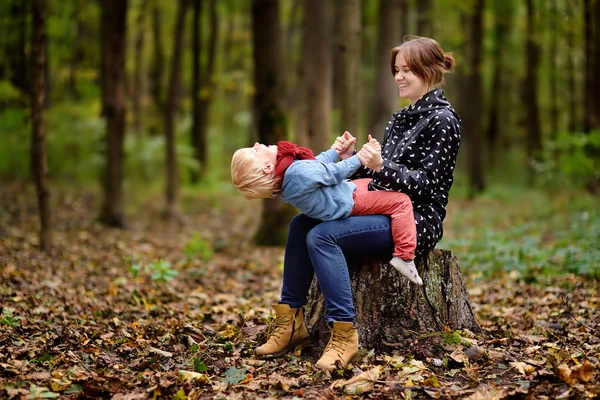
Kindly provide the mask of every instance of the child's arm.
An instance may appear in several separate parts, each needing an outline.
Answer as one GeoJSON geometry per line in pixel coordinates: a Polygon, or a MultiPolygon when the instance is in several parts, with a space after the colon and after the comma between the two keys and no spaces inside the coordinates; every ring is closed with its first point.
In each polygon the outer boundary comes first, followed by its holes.
{"type": "MultiPolygon", "coordinates": [[[[303,182],[303,186],[308,189],[313,189],[319,186],[330,186],[340,183],[355,172],[361,165],[358,157],[355,155],[338,163],[324,163],[317,160],[313,162],[303,162],[293,166],[287,173],[295,174],[297,179],[303,182]]],[[[321,154],[330,154],[334,150],[329,150],[321,154]]]]}

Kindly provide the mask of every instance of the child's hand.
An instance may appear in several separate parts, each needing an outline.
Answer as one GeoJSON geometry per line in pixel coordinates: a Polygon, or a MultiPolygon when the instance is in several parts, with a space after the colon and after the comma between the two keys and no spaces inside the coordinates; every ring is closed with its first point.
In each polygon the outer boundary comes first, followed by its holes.
{"type": "Polygon", "coordinates": [[[352,136],[347,130],[342,136],[338,136],[330,148],[335,149],[341,159],[344,160],[348,158],[353,154],[354,150],[354,146],[356,142],[356,138],[352,136]]]}

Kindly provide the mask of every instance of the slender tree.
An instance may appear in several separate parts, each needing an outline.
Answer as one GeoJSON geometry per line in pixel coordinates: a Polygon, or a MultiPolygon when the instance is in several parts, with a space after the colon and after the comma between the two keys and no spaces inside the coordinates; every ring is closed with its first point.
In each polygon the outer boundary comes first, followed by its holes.
{"type": "Polygon", "coordinates": [[[494,40],[491,93],[491,98],[489,110],[489,115],[487,132],[488,146],[490,157],[490,163],[493,167],[497,150],[498,140],[502,133],[502,128],[505,124],[499,120],[502,112],[502,106],[507,99],[503,90],[504,62],[504,56],[506,52],[507,39],[512,25],[512,9],[514,6],[510,0],[495,0],[493,3],[495,13],[494,40]]]}
{"type": "Polygon", "coordinates": [[[143,70],[144,66],[143,59],[143,55],[145,44],[145,20],[148,3],[148,0],[142,0],[138,12],[136,23],[136,30],[134,44],[134,70],[132,90],[133,126],[135,131],[140,134],[141,130],[141,115],[142,111],[141,100],[143,93],[143,70]]]}
{"type": "Polygon", "coordinates": [[[550,68],[548,78],[549,78],[550,98],[549,116],[550,126],[550,138],[554,140],[557,136],[559,128],[558,86],[558,81],[559,77],[558,72],[559,68],[558,59],[558,37],[559,15],[557,5],[557,0],[550,0],[549,9],[550,15],[548,19],[549,24],[548,28],[549,32],[549,59],[550,68]]]}
{"type": "Polygon", "coordinates": [[[303,74],[300,87],[303,92],[302,98],[304,102],[302,109],[306,112],[299,118],[305,121],[308,144],[316,153],[322,151],[330,147],[332,95],[332,61],[330,31],[329,25],[330,15],[329,2],[320,0],[304,0],[304,7],[302,56],[303,74]]]}
{"type": "Polygon", "coordinates": [[[390,68],[390,50],[394,47],[400,45],[404,30],[402,23],[402,10],[407,0],[381,0],[379,4],[378,32],[376,62],[377,77],[373,95],[374,97],[368,133],[381,140],[383,139],[383,132],[388,119],[391,115],[398,107],[398,89],[394,83],[390,68]]]}
{"type": "Polygon", "coordinates": [[[192,173],[192,181],[196,183],[205,171],[208,159],[207,138],[208,117],[214,94],[215,87],[213,83],[214,69],[216,54],[216,48],[218,33],[218,19],[215,0],[210,0],[209,4],[210,20],[208,44],[208,52],[204,68],[201,65],[201,58],[203,37],[201,28],[202,12],[202,0],[195,0],[194,5],[192,49],[192,102],[193,114],[192,137],[192,144],[201,169],[199,174],[192,173]]]}
{"type": "MultiPolygon", "coordinates": [[[[522,87],[524,108],[526,112],[527,146],[527,150],[528,164],[539,158],[542,144],[541,141],[541,131],[539,115],[539,104],[537,96],[538,90],[539,75],[538,71],[540,59],[540,48],[535,38],[535,10],[533,0],[526,0],[527,15],[526,22],[526,44],[525,49],[526,73],[522,87]]],[[[533,184],[533,171],[530,165],[529,172],[529,182],[533,184]]]]}
{"type": "Polygon", "coordinates": [[[174,43],[169,78],[168,94],[165,109],[165,119],[166,165],[166,204],[165,217],[169,219],[178,215],[177,209],[177,196],[178,176],[176,154],[176,145],[175,116],[177,104],[177,94],[180,81],[181,59],[183,47],[183,37],[185,21],[185,17],[188,6],[188,0],[179,0],[178,5],[174,33],[174,43]]]}
{"type": "MultiPolygon", "coordinates": [[[[282,109],[283,93],[281,34],[279,15],[279,0],[252,0],[252,9],[253,53],[255,92],[253,102],[254,128],[261,143],[274,144],[286,137],[286,117],[282,109]]],[[[267,245],[278,245],[283,243],[285,239],[285,234],[290,217],[289,208],[284,205],[280,198],[264,199],[260,225],[255,237],[256,244],[267,245]]]]}
{"type": "MultiPolygon", "coordinates": [[[[600,41],[600,0],[594,0],[592,7],[592,16],[591,20],[592,28],[591,52],[590,73],[591,73],[589,86],[592,93],[597,94],[600,90],[600,77],[598,73],[600,70],[600,51],[599,47],[600,41]]],[[[592,95],[590,104],[591,108],[590,111],[591,115],[590,128],[596,130],[600,130],[600,98],[596,95],[592,95]]]]}
{"type": "Polygon", "coordinates": [[[81,48],[83,25],[81,18],[82,7],[81,0],[73,0],[74,7],[72,16],[75,27],[75,35],[69,65],[67,84],[67,89],[72,99],[79,100],[81,96],[77,88],[77,69],[83,58],[83,53],[81,48]]]}
{"type": "Polygon", "coordinates": [[[164,50],[162,38],[162,12],[160,8],[160,4],[158,0],[152,0],[152,42],[154,46],[153,51],[153,57],[150,72],[150,91],[155,105],[158,110],[164,110],[165,105],[164,96],[164,90],[165,60],[164,50]]]}
{"type": "Polygon", "coordinates": [[[104,179],[104,199],[100,219],[109,226],[124,227],[125,219],[123,212],[124,143],[125,127],[125,67],[126,45],[126,21],[128,0],[105,0],[102,4],[102,17],[101,24],[102,34],[103,106],[104,116],[106,120],[106,167],[104,179]]]}
{"type": "Polygon", "coordinates": [[[597,98],[598,90],[600,90],[600,78],[598,77],[600,64],[598,63],[600,48],[598,40],[600,40],[599,28],[600,8],[600,0],[584,0],[584,52],[585,64],[584,107],[585,111],[584,122],[584,132],[589,132],[594,129],[600,129],[600,102],[597,98]]]}
{"type": "MultiPolygon", "coordinates": [[[[10,3],[10,16],[8,22],[10,29],[10,34],[7,34],[8,42],[7,54],[9,54],[8,60],[10,74],[9,75],[12,85],[22,91],[23,94],[30,95],[31,84],[30,77],[29,56],[27,52],[28,26],[27,22],[28,12],[32,0],[17,0],[10,3]]],[[[47,87],[48,82],[44,83],[47,87]]]]}
{"type": "Polygon", "coordinates": [[[433,33],[432,14],[432,0],[419,0],[416,2],[417,8],[417,34],[421,36],[426,36],[430,37],[435,35],[433,33]]]}
{"type": "Polygon", "coordinates": [[[32,131],[31,150],[32,174],[35,182],[40,219],[40,247],[47,250],[52,244],[52,235],[50,205],[50,197],[46,149],[46,128],[44,118],[44,113],[46,90],[45,74],[47,61],[45,47],[47,46],[46,25],[47,5],[45,0],[33,0],[32,15],[32,35],[33,85],[31,93],[32,131]]]}
{"type": "Polygon", "coordinates": [[[338,31],[335,36],[336,43],[335,48],[334,63],[338,65],[335,69],[339,80],[336,89],[337,104],[340,108],[340,131],[349,131],[355,136],[360,135],[361,97],[360,83],[361,79],[361,0],[348,0],[336,2],[336,15],[338,31]]]}
{"type": "Polygon", "coordinates": [[[482,161],[483,157],[482,106],[483,101],[482,86],[482,81],[483,21],[484,0],[476,0],[475,5],[469,19],[469,41],[471,48],[468,77],[467,78],[468,86],[463,90],[465,97],[461,102],[464,125],[463,131],[468,143],[468,160],[470,192],[470,197],[482,192],[485,188],[485,178],[482,161]]]}

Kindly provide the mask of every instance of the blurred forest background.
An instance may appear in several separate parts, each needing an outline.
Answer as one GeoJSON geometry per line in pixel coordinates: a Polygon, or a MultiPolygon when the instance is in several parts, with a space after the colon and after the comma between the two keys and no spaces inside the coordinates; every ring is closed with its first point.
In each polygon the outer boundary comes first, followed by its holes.
{"type": "MultiPolygon", "coordinates": [[[[270,143],[287,138],[321,151],[346,129],[364,141],[368,132],[381,139],[383,125],[392,112],[402,107],[388,65],[389,49],[399,44],[405,35],[433,36],[457,61],[456,73],[449,76],[445,92],[463,119],[463,138],[452,199],[472,199],[456,212],[475,210],[477,199],[496,199],[523,211],[516,200],[529,197],[527,211],[519,224],[510,224],[512,238],[524,236],[528,223],[548,223],[558,194],[566,215],[556,227],[535,225],[534,244],[539,242],[547,229],[558,235],[573,230],[583,237],[566,236],[561,261],[569,255],[586,256],[586,268],[597,264],[598,217],[597,194],[600,189],[600,61],[600,0],[468,0],[459,3],[447,0],[358,0],[336,1],[306,0],[181,0],[169,2],[154,0],[53,1],[35,0],[5,0],[0,3],[0,183],[36,183],[42,230],[40,243],[44,248],[52,242],[52,193],[69,187],[93,190],[100,202],[97,210],[88,210],[108,226],[125,227],[128,214],[135,213],[135,200],[154,196],[167,218],[181,220],[180,193],[204,193],[224,199],[236,196],[229,182],[229,159],[235,149],[259,141],[270,143]],[[585,232],[572,224],[585,223],[585,232]]],[[[277,200],[265,200],[254,241],[259,244],[282,244],[291,212],[277,200]]],[[[473,246],[473,242],[463,243],[469,232],[452,235],[453,224],[449,225],[448,247],[473,246]]],[[[480,219],[472,228],[489,232],[489,221],[480,219]]],[[[491,207],[484,213],[492,218],[507,208],[491,207]]],[[[471,214],[456,216],[462,227],[471,214]]]]}
{"type": "Polygon", "coordinates": [[[600,290],[600,0],[99,0],[0,0],[0,394],[1,398],[124,398],[209,398],[286,397],[317,399],[342,391],[330,381],[350,383],[353,374],[376,373],[367,383],[382,398],[596,398],[600,393],[600,290]],[[238,147],[290,138],[319,152],[347,129],[364,142],[369,132],[381,140],[384,122],[403,105],[389,69],[389,52],[406,34],[434,37],[457,61],[455,73],[448,76],[446,95],[463,119],[462,141],[442,239],[437,246],[455,253],[468,289],[474,313],[483,331],[412,332],[381,354],[366,350],[350,369],[327,376],[314,372],[316,349],[300,348],[288,356],[267,361],[255,359],[254,348],[263,341],[271,321],[270,310],[280,293],[284,241],[289,219],[296,211],[273,199],[248,203],[230,183],[230,157],[238,147]]]}

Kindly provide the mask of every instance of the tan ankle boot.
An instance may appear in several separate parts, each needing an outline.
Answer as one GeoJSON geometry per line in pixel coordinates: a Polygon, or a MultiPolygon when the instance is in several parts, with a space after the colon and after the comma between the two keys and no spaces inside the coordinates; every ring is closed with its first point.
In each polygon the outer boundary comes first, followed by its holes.
{"type": "Polygon", "coordinates": [[[289,305],[283,304],[275,304],[273,307],[276,314],[276,318],[272,326],[272,330],[266,343],[256,349],[256,354],[264,356],[278,356],[284,354],[295,346],[301,343],[305,343],[309,341],[309,336],[308,331],[305,325],[302,308],[298,309],[291,309],[289,305]]]}
{"type": "Polygon", "coordinates": [[[339,361],[340,366],[345,369],[351,360],[358,352],[358,333],[352,322],[333,322],[333,327],[330,327],[331,336],[322,356],[315,365],[317,368],[331,371],[336,369],[336,362],[339,361]]]}

